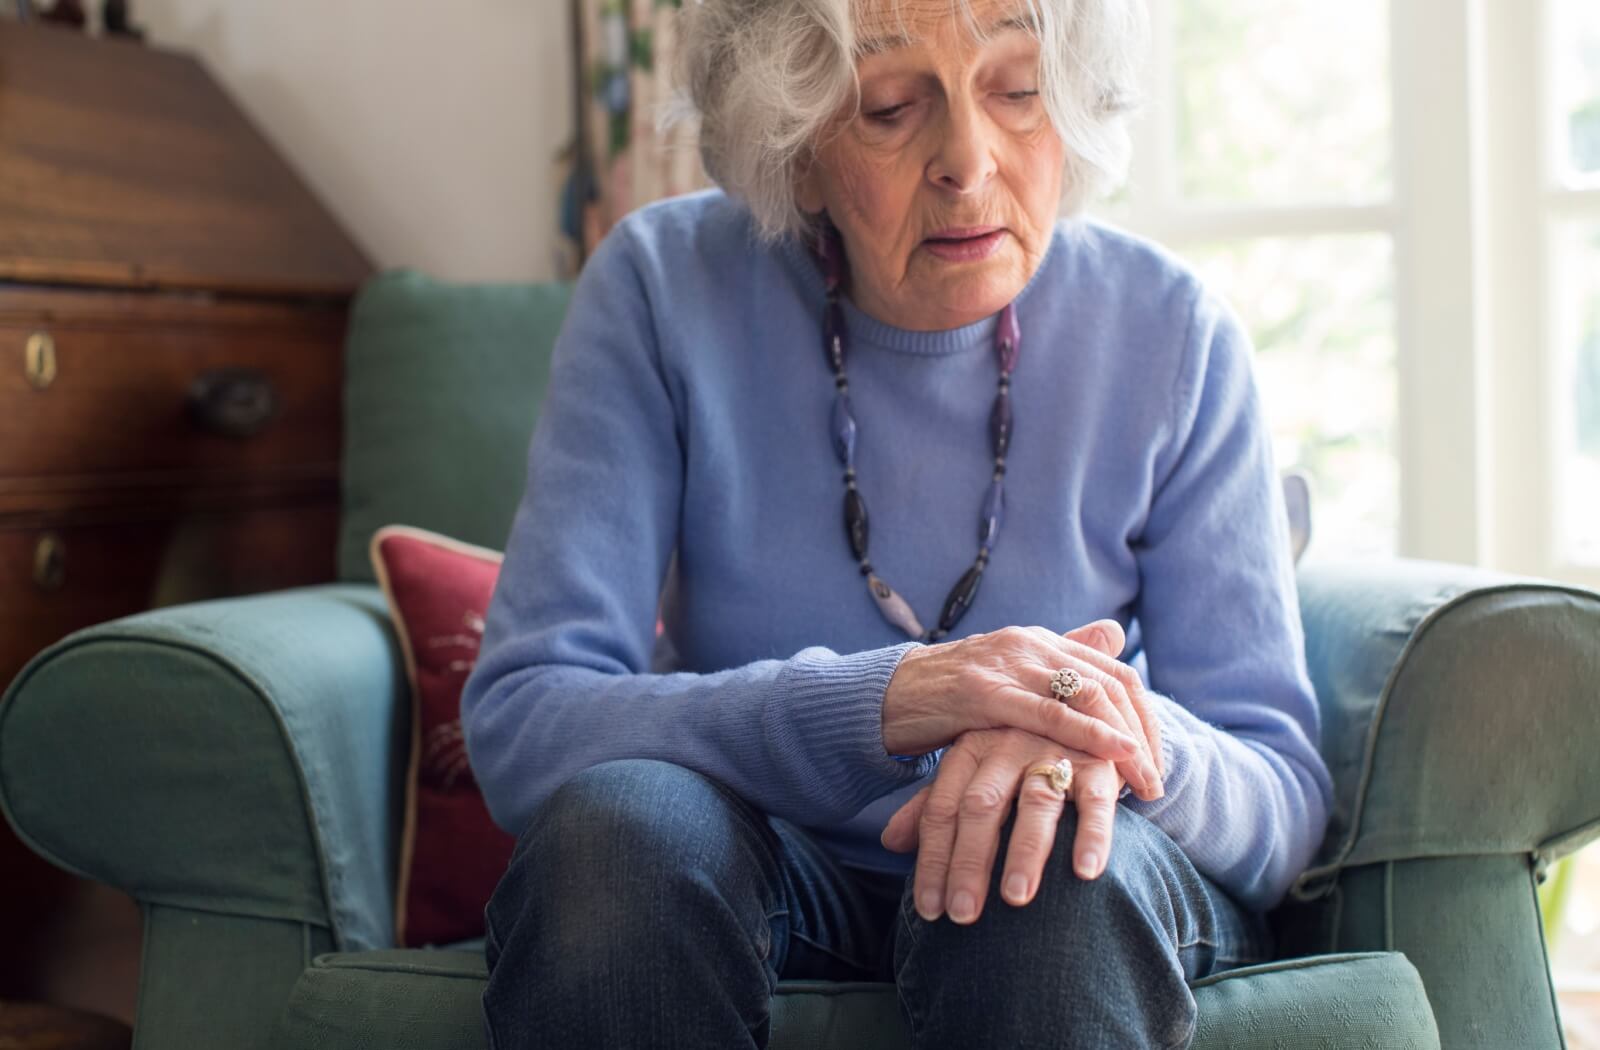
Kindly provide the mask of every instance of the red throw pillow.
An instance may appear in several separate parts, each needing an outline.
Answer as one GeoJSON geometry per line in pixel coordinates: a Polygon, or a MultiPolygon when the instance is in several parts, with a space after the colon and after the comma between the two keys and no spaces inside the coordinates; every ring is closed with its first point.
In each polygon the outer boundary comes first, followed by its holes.
{"type": "MultiPolygon", "coordinates": [[[[405,788],[403,833],[396,894],[396,942],[405,947],[446,944],[483,936],[483,911],[508,864],[516,840],[493,823],[468,762],[460,717],[461,692],[478,656],[484,622],[502,560],[500,553],[412,527],[392,525],[377,530],[370,544],[370,558],[394,622],[412,692],[411,746],[405,788]]],[[[659,616],[655,634],[663,633],[659,616]]]]}
{"type": "Polygon", "coordinates": [[[483,935],[483,909],[510,860],[515,838],[493,824],[468,762],[460,717],[461,691],[478,655],[485,617],[502,560],[501,554],[407,526],[387,526],[375,532],[370,547],[371,560],[394,622],[412,692],[412,733],[405,788],[403,833],[396,893],[396,941],[404,947],[451,943],[483,935]]]}

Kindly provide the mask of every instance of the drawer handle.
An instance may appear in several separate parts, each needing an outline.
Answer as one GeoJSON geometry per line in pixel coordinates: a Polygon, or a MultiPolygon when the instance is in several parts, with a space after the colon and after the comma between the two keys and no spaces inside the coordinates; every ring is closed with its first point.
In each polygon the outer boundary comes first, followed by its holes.
{"type": "Polygon", "coordinates": [[[25,374],[28,381],[36,390],[43,390],[50,386],[56,376],[57,370],[56,349],[52,336],[45,332],[34,332],[27,340],[25,346],[25,374]]]}
{"type": "Polygon", "coordinates": [[[264,428],[274,415],[277,407],[277,395],[269,378],[259,370],[244,368],[221,368],[204,373],[192,383],[188,396],[188,407],[191,420],[204,431],[225,436],[240,438],[252,436],[264,428]]]}
{"type": "Polygon", "coordinates": [[[36,584],[41,590],[59,590],[65,583],[65,553],[64,544],[58,534],[46,533],[39,540],[36,546],[33,569],[33,577],[36,584]]]}

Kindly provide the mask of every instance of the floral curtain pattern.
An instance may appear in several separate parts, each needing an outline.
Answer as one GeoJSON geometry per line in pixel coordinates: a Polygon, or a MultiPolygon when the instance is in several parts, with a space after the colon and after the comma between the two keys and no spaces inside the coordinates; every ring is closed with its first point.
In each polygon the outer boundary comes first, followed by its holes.
{"type": "Polygon", "coordinates": [[[562,229],[584,259],[619,218],[642,203],[708,186],[699,158],[692,126],[681,125],[666,132],[657,132],[657,118],[673,94],[677,44],[676,19],[683,0],[574,0],[580,51],[576,61],[579,129],[571,176],[563,201],[562,229]]]}

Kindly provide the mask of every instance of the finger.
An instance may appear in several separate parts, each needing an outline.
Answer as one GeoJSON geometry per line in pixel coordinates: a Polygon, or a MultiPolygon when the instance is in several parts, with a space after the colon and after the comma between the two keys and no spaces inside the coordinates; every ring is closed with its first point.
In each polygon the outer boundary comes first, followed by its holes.
{"type": "Polygon", "coordinates": [[[1037,668],[1040,694],[1051,692],[1053,674],[1063,658],[1068,661],[1066,665],[1079,673],[1083,683],[1078,692],[1064,701],[1068,706],[1102,722],[1138,742],[1138,751],[1134,756],[1113,758],[1121,775],[1139,791],[1141,798],[1148,801],[1160,796],[1160,776],[1150,752],[1139,718],[1116,677],[1102,672],[1096,664],[1084,659],[1084,653],[1107,659],[1089,645],[1058,636],[1041,626],[1027,629],[1036,633],[1052,650],[1037,668]]]}
{"type": "Polygon", "coordinates": [[[1164,757],[1161,729],[1154,705],[1158,702],[1145,686],[1137,671],[1125,664],[1114,660],[1107,661],[1103,656],[1086,647],[1078,651],[1080,656],[1116,684],[1125,703],[1123,709],[1133,725],[1137,725],[1146,744],[1148,757],[1153,765],[1158,780],[1165,776],[1164,757]]]}
{"type": "MultiPolygon", "coordinates": [[[[1057,648],[1065,648],[1072,655],[1092,664],[1121,682],[1129,690],[1141,690],[1144,686],[1144,681],[1130,664],[1095,644],[1100,639],[1086,639],[1077,631],[1071,631],[1061,635],[1051,635],[1057,648]]],[[[1116,624],[1115,619],[1093,622],[1116,624]]],[[[1118,626],[1118,631],[1122,631],[1122,627],[1118,626]]]]}
{"type": "MultiPolygon", "coordinates": [[[[1078,692],[1062,701],[1068,707],[1105,723],[1133,739],[1140,740],[1143,736],[1136,713],[1115,680],[1105,678],[1089,666],[1080,664],[1083,683],[1078,692]]],[[[1136,754],[1117,760],[1118,772],[1145,796],[1154,797],[1154,792],[1159,783],[1159,775],[1145,748],[1142,744],[1136,754]]]]}
{"type": "Polygon", "coordinates": [[[1074,778],[1073,799],[1078,811],[1078,829],[1074,844],[1074,869],[1080,878],[1089,879],[1097,877],[1104,869],[1110,851],[1116,799],[1120,786],[1112,766],[1099,761],[1079,768],[1074,778]]]}
{"type": "MultiPolygon", "coordinates": [[[[1158,781],[1165,773],[1160,728],[1153,701],[1138,672],[1128,664],[1109,656],[1090,641],[1080,636],[1084,629],[1062,635],[1062,644],[1067,652],[1093,667],[1104,676],[1120,684],[1127,704],[1118,704],[1124,710],[1129,729],[1137,726],[1138,732],[1133,735],[1143,740],[1158,781]]],[[[1095,623],[1116,624],[1108,620],[1095,623]]]]}
{"type": "Polygon", "coordinates": [[[1141,743],[1101,719],[1089,717],[1060,702],[1046,690],[1042,692],[1024,688],[1019,685],[1003,686],[981,695],[977,716],[989,726],[1018,728],[1047,738],[1065,747],[1087,752],[1095,757],[1115,762],[1138,754],[1141,743]]]}
{"type": "Polygon", "coordinates": [[[919,790],[890,817],[880,837],[881,843],[893,852],[908,852],[915,848],[918,840],[917,831],[924,804],[933,785],[929,784],[919,790]]]}
{"type": "Polygon", "coordinates": [[[1105,618],[1063,633],[1064,637],[1090,645],[1110,657],[1114,658],[1120,655],[1126,644],[1125,632],[1117,620],[1105,618]]]}
{"type": "Polygon", "coordinates": [[[913,887],[913,898],[918,914],[928,921],[936,920],[945,908],[944,892],[956,835],[962,794],[978,768],[978,760],[971,750],[960,746],[958,742],[946,751],[922,809],[918,831],[918,848],[913,887]]]}
{"type": "Polygon", "coordinates": [[[1130,693],[1130,700],[1133,704],[1143,727],[1152,757],[1155,763],[1158,777],[1164,779],[1166,771],[1161,729],[1159,719],[1154,706],[1160,702],[1153,697],[1143,688],[1130,693]]]}
{"type": "MultiPolygon", "coordinates": [[[[1108,720],[1103,711],[1107,706],[1117,713],[1117,728],[1131,736],[1144,742],[1137,760],[1129,759],[1118,763],[1118,770],[1129,783],[1134,785],[1143,799],[1149,801],[1162,796],[1163,790],[1155,753],[1159,738],[1154,742],[1148,740],[1143,720],[1131,697],[1117,678],[1103,675],[1088,665],[1083,665],[1080,670],[1088,679],[1078,696],[1093,692],[1105,700],[1092,711],[1084,711],[1108,720]],[[1098,688],[1089,689],[1090,681],[1098,688]]],[[[1067,700],[1070,705],[1076,697],[1067,700]]]]}
{"type": "MultiPolygon", "coordinates": [[[[1067,795],[1056,789],[1047,777],[1028,774],[1019,786],[1015,820],[1009,843],[1005,872],[1001,882],[1003,899],[1018,907],[1031,901],[1042,878],[1045,865],[1052,852],[1060,819],[1068,802],[1067,795]]],[[[1035,763],[1029,761],[1023,771],[1035,763]]]]}
{"type": "Polygon", "coordinates": [[[1000,749],[987,754],[963,792],[960,805],[960,816],[946,884],[947,910],[953,922],[968,924],[977,921],[986,898],[999,842],[1001,827],[1009,814],[1025,756],[1014,749],[1000,749]]]}
{"type": "Polygon", "coordinates": [[[1155,766],[1158,780],[1164,778],[1166,772],[1161,732],[1153,701],[1137,671],[1125,662],[1116,659],[1126,646],[1126,634],[1118,621],[1106,618],[1063,633],[1062,638],[1084,645],[1088,651],[1082,654],[1084,658],[1121,682],[1127,691],[1147,743],[1150,758],[1155,766]]]}

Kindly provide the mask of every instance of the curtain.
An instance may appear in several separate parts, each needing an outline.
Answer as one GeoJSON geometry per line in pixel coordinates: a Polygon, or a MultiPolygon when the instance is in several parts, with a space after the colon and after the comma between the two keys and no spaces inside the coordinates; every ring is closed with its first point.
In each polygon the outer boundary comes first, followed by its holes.
{"type": "Polygon", "coordinates": [[[579,266],[615,222],[632,209],[653,200],[708,186],[699,158],[692,123],[661,133],[656,130],[657,119],[675,89],[676,21],[683,0],[572,0],[577,53],[575,94],[578,129],[570,179],[563,203],[562,232],[575,243],[579,266]]]}

